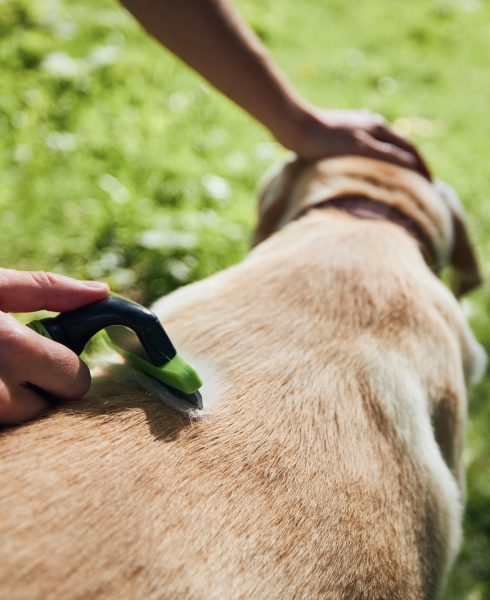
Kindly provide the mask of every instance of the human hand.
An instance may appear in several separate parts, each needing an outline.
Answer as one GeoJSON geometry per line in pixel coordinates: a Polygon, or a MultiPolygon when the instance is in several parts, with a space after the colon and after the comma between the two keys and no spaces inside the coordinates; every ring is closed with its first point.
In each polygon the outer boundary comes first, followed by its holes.
{"type": "Polygon", "coordinates": [[[79,281],[64,276],[41,272],[24,272],[0,268],[0,423],[7,424],[19,423],[37,416],[49,406],[49,402],[25,384],[30,383],[60,398],[75,399],[85,395],[90,385],[90,374],[86,365],[70,350],[58,343],[43,337],[19,322],[7,312],[27,312],[45,309],[61,312],[71,310],[106,297],[109,290],[104,283],[79,281]]]}
{"type": "Polygon", "coordinates": [[[298,119],[295,138],[292,142],[287,140],[283,143],[301,157],[309,160],[346,155],[358,155],[385,161],[417,171],[431,181],[430,172],[425,162],[415,147],[409,141],[395,133],[382,116],[365,110],[334,110],[304,109],[298,119]]]}

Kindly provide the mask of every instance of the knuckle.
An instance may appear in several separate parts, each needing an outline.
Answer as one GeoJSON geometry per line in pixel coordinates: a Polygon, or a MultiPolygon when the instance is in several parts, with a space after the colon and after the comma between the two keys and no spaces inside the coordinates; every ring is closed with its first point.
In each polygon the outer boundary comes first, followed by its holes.
{"type": "Polygon", "coordinates": [[[28,333],[25,329],[25,327],[18,323],[11,317],[6,319],[0,317],[0,337],[1,341],[0,348],[0,354],[3,360],[8,361],[13,358],[18,351],[25,351],[28,345],[28,333]]]}
{"type": "Polygon", "coordinates": [[[355,137],[355,151],[363,153],[371,150],[370,137],[364,132],[359,132],[355,137]]]}
{"type": "Polygon", "coordinates": [[[44,344],[37,348],[36,361],[36,365],[31,365],[30,374],[32,379],[36,381],[39,374],[42,370],[43,386],[42,386],[63,398],[69,399],[73,399],[81,397],[88,391],[91,381],[90,372],[88,368],[79,358],[76,354],[69,349],[57,343],[46,339],[44,344]]]}
{"type": "Polygon", "coordinates": [[[354,132],[353,136],[354,140],[357,145],[361,145],[364,144],[367,135],[365,131],[361,129],[356,129],[354,132]]]}
{"type": "Polygon", "coordinates": [[[41,271],[34,271],[29,273],[35,285],[40,288],[43,289],[55,286],[57,282],[56,276],[52,273],[41,271]]]}

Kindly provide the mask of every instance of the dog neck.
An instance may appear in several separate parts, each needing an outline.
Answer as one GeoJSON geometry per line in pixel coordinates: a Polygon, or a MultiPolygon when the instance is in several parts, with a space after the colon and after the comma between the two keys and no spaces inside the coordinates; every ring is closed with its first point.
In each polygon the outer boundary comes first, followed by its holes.
{"type": "Polygon", "coordinates": [[[405,229],[418,243],[423,256],[427,264],[436,274],[442,269],[441,259],[434,245],[429,237],[417,223],[399,209],[367,196],[346,194],[327,198],[306,207],[297,214],[295,218],[299,218],[303,216],[313,209],[334,208],[344,211],[360,219],[379,220],[389,221],[405,229]]]}

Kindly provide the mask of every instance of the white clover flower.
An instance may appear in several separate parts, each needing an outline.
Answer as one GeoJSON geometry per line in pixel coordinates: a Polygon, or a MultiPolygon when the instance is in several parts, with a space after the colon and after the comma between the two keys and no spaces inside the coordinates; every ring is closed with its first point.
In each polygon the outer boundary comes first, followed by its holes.
{"type": "Polygon", "coordinates": [[[240,173],[244,171],[247,167],[247,158],[245,154],[238,151],[236,151],[229,154],[225,159],[225,165],[231,172],[236,173],[240,173]]]}
{"type": "Polygon", "coordinates": [[[165,264],[167,271],[177,280],[181,282],[187,282],[191,274],[191,270],[187,264],[180,260],[174,259],[169,259],[165,264]]]}
{"type": "Polygon", "coordinates": [[[139,235],[138,240],[139,245],[149,249],[179,249],[183,248],[187,249],[191,249],[197,246],[198,242],[198,237],[194,232],[172,230],[168,229],[164,229],[162,230],[148,230],[144,231],[139,235]]]}
{"type": "Polygon", "coordinates": [[[77,140],[76,136],[70,133],[66,132],[60,132],[54,131],[48,133],[46,137],[46,144],[50,149],[61,152],[70,152],[74,151],[77,147],[77,140]]]}
{"type": "Polygon", "coordinates": [[[115,177],[107,173],[101,175],[98,182],[99,187],[103,190],[109,194],[113,202],[117,204],[123,204],[129,200],[130,194],[129,190],[115,177]]]}
{"type": "Polygon", "coordinates": [[[202,182],[203,186],[208,194],[214,199],[218,201],[225,201],[229,199],[231,192],[229,184],[221,177],[215,174],[207,173],[202,178],[202,182]]]}
{"type": "Polygon", "coordinates": [[[173,92],[168,98],[168,105],[171,110],[177,113],[182,112],[190,105],[190,100],[189,96],[183,93],[179,92],[173,92]]]}
{"type": "Polygon", "coordinates": [[[116,62],[119,56],[120,52],[119,47],[112,45],[106,45],[104,46],[97,46],[91,53],[88,58],[90,64],[95,67],[101,67],[110,65],[116,62]]]}
{"type": "Polygon", "coordinates": [[[85,69],[83,61],[77,60],[65,53],[61,52],[54,52],[47,55],[43,61],[41,67],[46,72],[62,79],[73,79],[80,75],[85,69]]]}

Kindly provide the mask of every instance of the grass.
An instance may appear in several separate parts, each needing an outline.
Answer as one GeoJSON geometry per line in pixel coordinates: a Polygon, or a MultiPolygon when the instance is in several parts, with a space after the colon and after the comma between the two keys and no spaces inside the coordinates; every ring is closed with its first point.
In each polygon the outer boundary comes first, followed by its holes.
{"type": "MultiPolygon", "coordinates": [[[[268,133],[143,34],[123,9],[110,0],[0,0],[0,234],[3,266],[30,269],[48,269],[79,277],[106,279],[112,287],[147,302],[180,285],[205,276],[239,260],[246,252],[254,218],[254,192],[259,175],[284,152],[268,133]]],[[[488,141],[490,134],[488,107],[490,91],[490,8],[484,0],[367,0],[358,3],[341,0],[262,0],[239,0],[236,4],[297,88],[314,104],[332,107],[367,107],[385,114],[418,143],[438,176],[455,186],[468,209],[470,226],[483,262],[490,254],[490,219],[488,141]]],[[[445,600],[490,600],[490,406],[488,377],[471,393],[467,453],[469,499],[465,522],[466,542],[446,591],[445,600]]],[[[479,340],[490,349],[489,295],[486,287],[464,302],[479,340]]]]}

